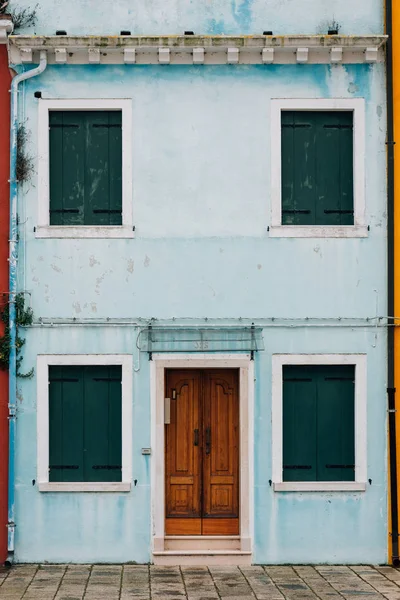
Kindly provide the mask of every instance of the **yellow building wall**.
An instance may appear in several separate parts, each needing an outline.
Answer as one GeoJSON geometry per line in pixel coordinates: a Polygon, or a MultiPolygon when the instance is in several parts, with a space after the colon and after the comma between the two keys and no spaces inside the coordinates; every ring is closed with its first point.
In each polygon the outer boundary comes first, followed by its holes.
{"type": "MultiPolygon", "coordinates": [[[[395,300],[394,304],[395,308],[395,316],[400,316],[400,145],[399,147],[400,139],[400,0],[393,0],[392,40],[393,56],[393,85],[394,107],[394,140],[398,142],[394,147],[395,159],[395,174],[394,219],[395,229],[394,252],[395,300]]],[[[398,494],[400,499],[400,381],[400,327],[395,327],[395,370],[396,406],[397,410],[396,419],[397,459],[398,489],[398,494]]],[[[390,500],[390,477],[389,480],[389,560],[391,563],[392,555],[391,523],[390,518],[391,513],[390,500]]],[[[400,324],[400,319],[396,319],[396,324],[400,324]]]]}

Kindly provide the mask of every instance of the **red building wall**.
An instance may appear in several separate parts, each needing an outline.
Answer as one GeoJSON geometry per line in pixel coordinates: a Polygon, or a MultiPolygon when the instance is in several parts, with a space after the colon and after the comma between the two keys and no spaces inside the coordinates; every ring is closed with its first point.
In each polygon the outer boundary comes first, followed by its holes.
{"type": "MultiPolygon", "coordinates": [[[[9,183],[10,139],[9,135],[10,127],[10,87],[11,77],[8,65],[7,49],[5,45],[0,45],[0,301],[3,302],[3,292],[8,291],[8,242],[9,220],[9,183]]],[[[0,369],[0,564],[4,563],[7,553],[7,483],[8,475],[8,373],[0,369]]]]}

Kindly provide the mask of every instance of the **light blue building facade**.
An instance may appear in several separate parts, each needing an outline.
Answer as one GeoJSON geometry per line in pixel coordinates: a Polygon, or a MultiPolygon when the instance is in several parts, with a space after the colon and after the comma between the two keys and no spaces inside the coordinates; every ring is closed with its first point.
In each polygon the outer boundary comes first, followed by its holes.
{"type": "MultiPolygon", "coordinates": [[[[32,378],[18,380],[15,468],[15,562],[126,562],[171,564],[219,561],[245,563],[384,563],[387,559],[386,337],[386,149],[386,129],[383,6],[372,0],[355,5],[344,0],[275,1],[247,0],[188,3],[177,0],[112,4],[85,1],[74,7],[43,0],[35,27],[10,39],[10,59],[18,72],[32,68],[46,52],[45,72],[20,85],[20,118],[30,132],[28,150],[35,160],[35,175],[18,192],[18,289],[32,305],[35,323],[26,330],[22,370],[36,369],[32,378]],[[181,535],[178,529],[168,536],[169,459],[165,457],[170,405],[167,370],[207,371],[216,368],[238,371],[239,431],[235,487],[217,490],[220,505],[236,494],[238,530],[204,546],[201,534],[181,535]],[[122,208],[95,209],[122,218],[114,224],[52,221],[52,214],[75,215],[73,205],[55,209],[54,161],[80,149],[54,151],[52,114],[97,112],[122,114],[122,131],[107,159],[122,154],[122,208]],[[109,480],[71,476],[75,465],[51,465],[57,436],[76,448],[79,431],[63,430],[65,417],[54,417],[55,387],[76,380],[68,369],[112,366],[120,368],[121,396],[120,475],[109,480]],[[310,223],[310,210],[299,205],[294,194],[317,190],[316,202],[323,202],[329,187],[344,195],[344,144],[350,153],[352,208],[325,208],[324,216],[310,223]],[[323,125],[323,132],[352,130],[349,138],[336,137],[322,163],[308,157],[319,135],[314,117],[348,114],[352,125],[323,125]],[[334,429],[331,445],[341,449],[319,470],[324,434],[334,429]],[[350,382],[349,404],[344,407],[345,387],[332,391],[315,382],[323,371],[325,381],[350,382]],[[302,450],[306,430],[313,439],[310,464],[302,450]],[[317,421],[324,410],[339,417],[332,426],[317,421]],[[327,184],[311,181],[316,171],[326,173],[327,184]],[[327,397],[339,407],[322,408],[327,397]],[[300,392],[302,382],[318,390],[300,392]],[[283,113],[293,119],[284,130],[283,113]],[[325,34],[339,25],[338,37],[325,34]],[[348,418],[350,434],[340,429],[348,418]],[[66,476],[51,477],[54,467],[66,476]],[[288,381],[300,386],[290,393],[288,381]],[[304,174],[311,161],[315,171],[304,174]]],[[[61,172],[66,180],[98,151],[87,140],[78,166],[61,172]]],[[[175,511],[188,507],[186,483],[178,482],[175,511]]]]}

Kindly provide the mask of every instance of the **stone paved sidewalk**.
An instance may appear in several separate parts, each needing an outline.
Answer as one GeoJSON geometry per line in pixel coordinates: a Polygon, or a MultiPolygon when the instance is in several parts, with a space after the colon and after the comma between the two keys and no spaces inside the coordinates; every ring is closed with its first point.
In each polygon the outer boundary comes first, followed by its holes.
{"type": "Polygon", "coordinates": [[[299,566],[205,567],[177,567],[94,565],[18,565],[9,570],[0,570],[0,600],[165,600],[323,600],[400,600],[400,571],[389,567],[353,566],[299,566]]]}

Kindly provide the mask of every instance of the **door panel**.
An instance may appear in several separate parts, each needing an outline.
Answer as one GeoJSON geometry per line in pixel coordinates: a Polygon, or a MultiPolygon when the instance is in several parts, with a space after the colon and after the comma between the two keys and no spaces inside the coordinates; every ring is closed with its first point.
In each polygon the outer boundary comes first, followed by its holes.
{"type": "Polygon", "coordinates": [[[203,535],[202,528],[202,518],[180,518],[170,517],[165,519],[165,535],[188,535],[192,536],[203,535]]]}
{"type": "Polygon", "coordinates": [[[200,387],[201,380],[199,371],[168,371],[166,390],[171,403],[170,418],[170,423],[166,428],[166,517],[179,519],[183,517],[187,520],[186,533],[196,535],[200,530],[201,525],[200,454],[200,446],[195,444],[195,430],[199,428],[200,387]]]}
{"type": "Polygon", "coordinates": [[[239,518],[202,518],[202,526],[201,535],[210,535],[217,535],[222,536],[239,535],[239,518]]]}
{"type": "Polygon", "coordinates": [[[170,422],[166,427],[166,535],[235,535],[239,533],[239,417],[238,370],[222,370],[168,370],[166,377],[166,396],[171,399],[170,422]]]}
{"type": "Polygon", "coordinates": [[[204,373],[204,421],[206,429],[210,428],[210,447],[205,449],[203,472],[204,489],[203,498],[203,518],[207,523],[207,531],[212,534],[215,527],[215,534],[220,533],[220,525],[215,521],[223,518],[227,522],[227,517],[236,523],[230,523],[230,529],[235,529],[234,534],[239,533],[239,413],[238,390],[238,372],[234,370],[209,370],[204,373]]]}

